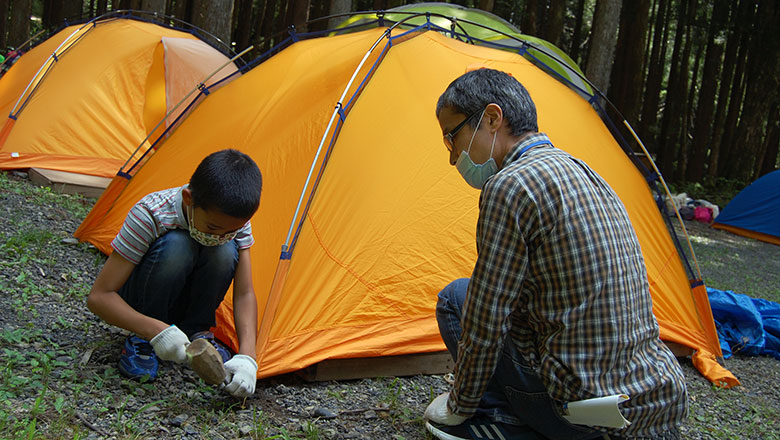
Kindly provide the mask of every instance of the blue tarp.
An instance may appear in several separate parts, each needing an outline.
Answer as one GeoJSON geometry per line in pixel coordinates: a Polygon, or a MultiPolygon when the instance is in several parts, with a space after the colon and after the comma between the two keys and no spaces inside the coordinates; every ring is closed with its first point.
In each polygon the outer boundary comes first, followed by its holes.
{"type": "Polygon", "coordinates": [[[714,289],[708,287],[707,290],[722,350],[725,358],[729,358],[734,353],[746,355],[770,355],[780,360],[780,304],[767,300],[749,297],[742,294],[714,289]]]}
{"type": "Polygon", "coordinates": [[[776,170],[761,177],[745,188],[732,199],[715,220],[716,224],[728,225],[773,236],[780,237],[780,170],[776,170]]]}

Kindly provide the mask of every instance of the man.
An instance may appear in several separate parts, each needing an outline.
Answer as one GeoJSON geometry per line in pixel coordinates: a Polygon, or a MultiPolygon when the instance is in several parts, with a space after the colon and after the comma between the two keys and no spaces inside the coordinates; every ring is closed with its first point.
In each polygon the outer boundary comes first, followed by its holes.
{"type": "Polygon", "coordinates": [[[639,243],[623,205],[609,185],[582,161],[554,147],[546,135],[538,132],[535,106],[524,86],[506,73],[480,68],[454,80],[440,97],[435,111],[450,155],[449,159],[469,184],[482,191],[476,237],[478,258],[470,279],[455,280],[438,294],[437,317],[442,338],[456,362],[454,383],[450,392],[437,397],[426,410],[426,428],[440,439],[515,438],[587,439],[604,437],[677,438],[676,426],[687,414],[687,395],[683,375],[675,359],[659,338],[659,328],[654,317],[645,266],[639,243]],[[622,429],[572,424],[564,419],[566,403],[619,394],[631,396],[619,409],[632,424],[622,429]]]}

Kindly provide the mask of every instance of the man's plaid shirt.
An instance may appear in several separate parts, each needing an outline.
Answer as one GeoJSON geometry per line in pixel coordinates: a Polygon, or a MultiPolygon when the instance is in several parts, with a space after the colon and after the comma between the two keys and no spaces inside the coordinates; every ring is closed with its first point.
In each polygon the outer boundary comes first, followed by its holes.
{"type": "Polygon", "coordinates": [[[520,156],[523,146],[549,138],[540,132],[525,139],[505,156],[503,168],[485,184],[481,194],[477,236],[478,259],[470,281],[462,319],[462,333],[455,372],[455,383],[449,399],[450,411],[465,416],[473,414],[498,361],[506,334],[541,378],[553,399],[561,403],[616,394],[628,394],[631,399],[621,405],[624,416],[633,423],[621,435],[654,435],[665,431],[686,417],[687,395],[682,371],[671,353],[659,339],[659,328],[653,314],[648,281],[640,246],[623,204],[606,182],[583,162],[550,145],[535,146],[520,156]]]}

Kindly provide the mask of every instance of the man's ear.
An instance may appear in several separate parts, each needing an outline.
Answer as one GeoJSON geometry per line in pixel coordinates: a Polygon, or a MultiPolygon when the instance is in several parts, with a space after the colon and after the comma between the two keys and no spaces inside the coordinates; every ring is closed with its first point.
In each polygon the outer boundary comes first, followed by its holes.
{"type": "Polygon", "coordinates": [[[191,190],[188,188],[184,188],[182,191],[182,198],[185,205],[192,206],[193,204],[193,200],[191,190]]]}
{"type": "Polygon", "coordinates": [[[487,120],[490,132],[493,133],[497,132],[501,126],[503,122],[503,112],[500,106],[494,103],[491,103],[487,105],[483,119],[483,120],[487,120]]]}

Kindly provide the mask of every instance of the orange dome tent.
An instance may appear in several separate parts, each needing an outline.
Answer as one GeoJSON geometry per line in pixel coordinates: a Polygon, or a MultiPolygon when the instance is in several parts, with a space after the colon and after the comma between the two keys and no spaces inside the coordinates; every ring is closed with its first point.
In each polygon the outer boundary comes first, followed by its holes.
{"type": "MultiPolygon", "coordinates": [[[[149,146],[144,140],[175,106],[211,72],[230,61],[227,57],[192,34],[122,15],[109,15],[83,24],[66,27],[23,55],[0,80],[0,114],[9,115],[0,132],[0,169],[28,168],[35,167],[111,178],[139,145],[145,149],[149,146]]],[[[237,70],[232,62],[216,76],[217,80],[237,70]]],[[[167,124],[159,124],[163,130],[167,124]]]]}
{"type": "MultiPolygon", "coordinates": [[[[224,147],[236,148],[252,156],[265,175],[261,206],[252,220],[256,241],[251,252],[260,319],[258,346],[260,378],[300,369],[326,359],[384,356],[444,350],[434,315],[437,292],[452,279],[469,276],[477,256],[474,241],[479,192],[470,188],[450,165],[434,113],[436,100],[450,82],[475,64],[509,72],[526,86],[537,105],[540,127],[558,146],[585,160],[613,186],[627,207],[645,256],[656,315],[661,326],[662,338],[696,349],[696,362],[711,380],[737,381],[713,360],[721,352],[703,285],[694,289],[646,182],[590,103],[518,54],[460,42],[424,26],[408,32],[380,28],[350,34],[300,40],[206,98],[157,149],[143,165],[122,171],[75,234],[106,253],[129,208],[147,193],[185,183],[203,157],[224,147]]],[[[218,310],[217,335],[237,348],[230,292],[218,310]]]]}

